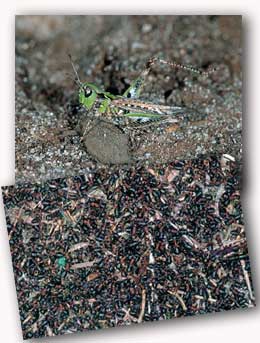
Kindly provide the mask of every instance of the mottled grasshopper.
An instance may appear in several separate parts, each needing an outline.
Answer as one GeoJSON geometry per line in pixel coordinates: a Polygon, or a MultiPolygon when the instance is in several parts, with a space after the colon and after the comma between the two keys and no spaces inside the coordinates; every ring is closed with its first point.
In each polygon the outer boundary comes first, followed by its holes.
{"type": "Polygon", "coordinates": [[[168,65],[173,68],[182,69],[201,75],[209,75],[213,70],[213,69],[207,72],[190,66],[181,64],[174,62],[170,62],[154,57],[148,61],[145,68],[137,78],[132,82],[127,90],[121,95],[115,95],[105,91],[93,83],[85,82],[81,82],[77,71],[73,63],[70,54],[69,56],[76,77],[75,81],[79,87],[79,103],[88,111],[95,110],[100,114],[113,121],[114,123],[119,124],[121,120],[119,119],[128,119],[127,122],[134,121],[143,126],[143,124],[149,125],[162,123],[175,123],[182,120],[189,121],[199,121],[205,119],[205,114],[199,112],[193,109],[185,107],[160,105],[150,102],[139,100],[139,97],[144,86],[148,75],[152,67],[156,63],[168,65]]]}

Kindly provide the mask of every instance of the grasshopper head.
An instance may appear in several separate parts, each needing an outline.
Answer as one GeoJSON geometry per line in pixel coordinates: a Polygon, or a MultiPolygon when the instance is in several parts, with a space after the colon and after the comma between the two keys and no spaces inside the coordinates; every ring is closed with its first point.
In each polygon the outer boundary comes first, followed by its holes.
{"type": "Polygon", "coordinates": [[[97,96],[97,91],[95,86],[89,83],[82,83],[79,90],[79,102],[88,110],[90,110],[93,106],[96,100],[97,96]]]}
{"type": "Polygon", "coordinates": [[[97,86],[93,84],[85,82],[86,83],[81,82],[77,71],[72,59],[71,55],[69,53],[69,58],[76,77],[75,80],[74,80],[79,87],[79,100],[80,104],[84,106],[87,110],[90,110],[93,106],[96,100],[97,96],[97,95],[100,91],[97,86]]]}

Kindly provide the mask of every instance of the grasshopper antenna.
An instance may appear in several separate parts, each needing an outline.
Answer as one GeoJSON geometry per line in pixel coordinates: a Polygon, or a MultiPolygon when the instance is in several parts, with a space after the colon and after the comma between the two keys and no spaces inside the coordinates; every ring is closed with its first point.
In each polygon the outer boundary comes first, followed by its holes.
{"type": "Polygon", "coordinates": [[[74,64],[72,59],[71,54],[68,54],[73,70],[76,76],[76,79],[74,80],[81,88],[82,86],[82,82],[81,82],[77,71],[74,64]]]}
{"type": "Polygon", "coordinates": [[[148,61],[147,66],[149,69],[153,64],[157,63],[166,64],[172,67],[177,69],[181,69],[189,71],[193,73],[200,74],[198,75],[208,76],[212,73],[216,71],[216,68],[213,68],[207,71],[202,70],[194,67],[190,65],[186,65],[178,63],[174,61],[170,62],[159,58],[153,57],[148,61]]]}
{"type": "Polygon", "coordinates": [[[78,80],[75,79],[75,77],[74,73],[72,74],[68,72],[65,73],[65,74],[67,78],[68,78],[74,82],[78,85],[78,80]]]}

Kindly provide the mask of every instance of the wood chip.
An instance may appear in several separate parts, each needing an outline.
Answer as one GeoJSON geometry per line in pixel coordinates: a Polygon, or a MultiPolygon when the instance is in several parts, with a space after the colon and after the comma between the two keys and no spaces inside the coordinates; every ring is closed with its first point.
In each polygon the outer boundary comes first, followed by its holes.
{"type": "Polygon", "coordinates": [[[99,260],[95,260],[91,261],[88,261],[80,263],[75,264],[71,266],[71,269],[76,270],[74,269],[84,268],[88,268],[92,267],[95,263],[99,262],[99,260]]]}

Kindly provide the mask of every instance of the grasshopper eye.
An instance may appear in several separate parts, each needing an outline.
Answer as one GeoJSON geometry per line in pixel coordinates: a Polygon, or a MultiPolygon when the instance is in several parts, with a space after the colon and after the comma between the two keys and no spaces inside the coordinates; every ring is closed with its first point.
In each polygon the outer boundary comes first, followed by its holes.
{"type": "Polygon", "coordinates": [[[87,97],[91,96],[92,92],[92,89],[88,87],[85,87],[84,89],[84,93],[85,97],[87,97]]]}
{"type": "Polygon", "coordinates": [[[86,109],[90,110],[94,104],[96,100],[97,96],[97,94],[94,89],[93,89],[87,85],[84,85],[79,91],[79,101],[86,109]]]}

